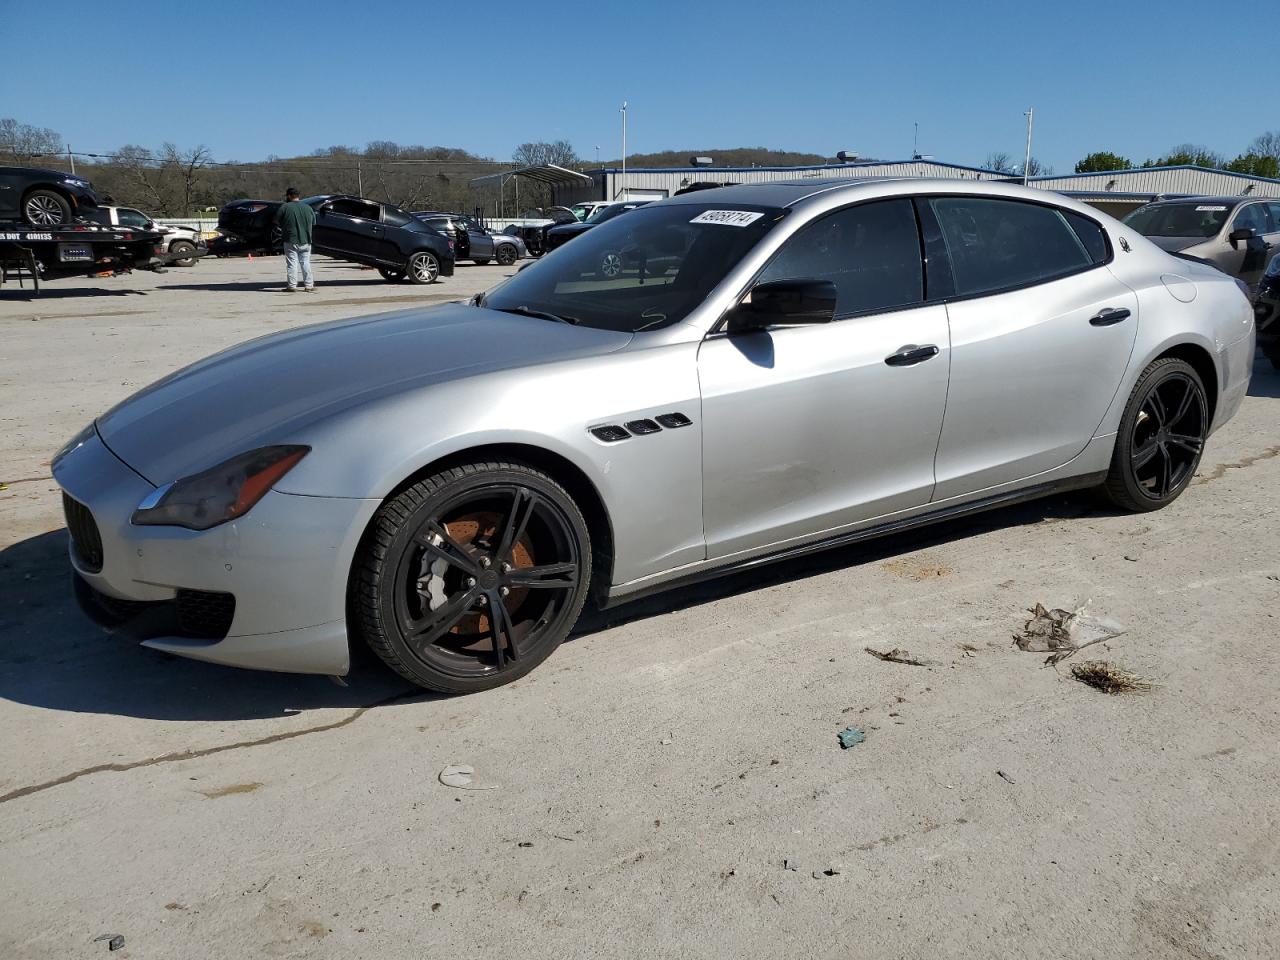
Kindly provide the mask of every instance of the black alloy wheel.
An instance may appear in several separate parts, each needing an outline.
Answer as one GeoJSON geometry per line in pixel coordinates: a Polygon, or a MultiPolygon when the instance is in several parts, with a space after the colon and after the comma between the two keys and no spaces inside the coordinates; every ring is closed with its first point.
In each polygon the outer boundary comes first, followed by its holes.
{"type": "Polygon", "coordinates": [[[505,266],[509,266],[515,263],[518,258],[516,247],[511,244],[501,244],[497,249],[496,254],[496,258],[499,265],[505,266]]]}
{"type": "Polygon", "coordinates": [[[1107,493],[1117,506],[1136,511],[1148,511],[1162,508],[1178,497],[1189,483],[1199,464],[1210,425],[1208,400],[1202,381],[1191,365],[1177,358],[1163,358],[1153,362],[1138,380],[1122,418],[1106,486],[1107,493]]]}
{"type": "Polygon", "coordinates": [[[446,693],[473,692],[504,684],[528,673],[557,648],[575,622],[587,597],[592,551],[585,521],[570,496],[553,479],[531,468],[513,463],[476,463],[449,469],[411,486],[380,509],[353,573],[353,611],[370,647],[391,667],[419,686],[446,693]]]}

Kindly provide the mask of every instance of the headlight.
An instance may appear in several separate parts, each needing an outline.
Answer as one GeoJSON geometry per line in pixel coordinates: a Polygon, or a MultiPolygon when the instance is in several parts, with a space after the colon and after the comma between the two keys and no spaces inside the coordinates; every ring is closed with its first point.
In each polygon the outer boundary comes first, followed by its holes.
{"type": "Polygon", "coordinates": [[[261,448],[236,456],[204,472],[175,481],[154,491],[138,505],[131,518],[132,524],[178,526],[196,530],[204,530],[244,515],[290,470],[309,452],[310,447],[298,445],[282,445],[261,448]]]}
{"type": "Polygon", "coordinates": [[[70,177],[68,178],[64,178],[62,182],[67,185],[82,188],[88,188],[90,185],[89,181],[80,178],[70,177]]]}
{"type": "Polygon", "coordinates": [[[58,450],[50,461],[52,469],[56,469],[59,461],[74,450],[94,437],[96,432],[95,424],[91,422],[58,450]]]}
{"type": "Polygon", "coordinates": [[[1272,258],[1265,271],[1265,275],[1269,277],[1280,277],[1280,254],[1278,254],[1272,258]]]}

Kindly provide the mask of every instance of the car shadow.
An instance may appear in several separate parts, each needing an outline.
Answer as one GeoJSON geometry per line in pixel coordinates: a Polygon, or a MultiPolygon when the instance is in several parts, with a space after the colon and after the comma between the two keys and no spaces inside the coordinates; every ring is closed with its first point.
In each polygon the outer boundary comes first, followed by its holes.
{"type": "MultiPolygon", "coordinates": [[[[281,277],[272,280],[264,281],[240,281],[197,283],[161,284],[161,288],[167,290],[199,290],[284,292],[285,279],[281,277]]],[[[317,291],[332,287],[353,287],[372,286],[413,288],[411,284],[394,284],[384,280],[376,273],[371,276],[360,278],[328,279],[317,279],[315,283],[317,291]]]]}
{"type": "Polygon", "coordinates": [[[149,291],[136,289],[115,289],[91,287],[87,288],[79,287],[69,289],[63,288],[51,288],[46,285],[42,285],[38,294],[29,287],[23,288],[11,287],[7,284],[0,296],[0,300],[26,300],[33,303],[38,303],[52,300],[105,297],[147,296],[149,291]]]}
{"type": "MultiPolygon", "coordinates": [[[[384,666],[362,643],[352,645],[352,669],[343,687],[327,677],[250,671],[194,661],[151,650],[94,625],[82,614],[73,598],[65,529],[23,540],[0,551],[0,698],[51,710],[187,721],[227,721],[282,717],[320,708],[353,708],[436,697],[412,686],[384,666]]],[[[987,532],[1052,521],[1111,515],[1116,513],[1086,493],[1044,499],[885,538],[699,583],[602,611],[587,609],[572,630],[569,641],[626,623],[700,605],[761,588],[812,578],[841,568],[868,563],[987,532]]]]}
{"type": "Polygon", "coordinates": [[[65,529],[26,539],[0,551],[0,698],[52,710],[117,715],[159,720],[224,721],[282,717],[317,709],[362,707],[394,700],[430,697],[387,669],[360,645],[354,652],[352,670],[342,687],[328,677],[249,671],[180,658],[146,648],[94,625],[82,614],[73,598],[65,529]]]}
{"type": "Polygon", "coordinates": [[[1280,398],[1280,373],[1265,356],[1260,355],[1255,358],[1248,394],[1249,397],[1270,398],[1280,398]]]}
{"type": "Polygon", "coordinates": [[[606,609],[585,611],[572,632],[571,639],[660,614],[694,607],[764,588],[808,579],[840,569],[880,562],[908,553],[994,531],[1053,522],[1123,514],[1089,491],[1053,496],[932,525],[841,548],[835,548],[791,560],[781,561],[740,573],[720,577],[606,609]]]}

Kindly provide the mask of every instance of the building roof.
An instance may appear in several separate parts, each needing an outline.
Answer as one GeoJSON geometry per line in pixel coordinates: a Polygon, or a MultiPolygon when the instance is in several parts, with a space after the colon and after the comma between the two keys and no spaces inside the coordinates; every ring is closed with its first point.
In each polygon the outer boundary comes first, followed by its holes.
{"type": "MultiPolygon", "coordinates": [[[[656,167],[628,166],[627,173],[718,173],[834,171],[854,171],[853,177],[859,168],[898,166],[906,164],[926,165],[958,170],[997,177],[1012,177],[1012,175],[984,168],[952,163],[926,158],[914,158],[910,160],[870,160],[845,163],[818,164],[791,166],[702,166],[656,167]]],[[[619,167],[601,167],[587,170],[587,174],[621,174],[623,169],[619,167]]]]}
{"type": "Polygon", "coordinates": [[[554,185],[588,185],[594,182],[590,176],[553,164],[544,164],[521,167],[475,178],[469,181],[471,186],[503,182],[510,177],[517,176],[554,185]]]}

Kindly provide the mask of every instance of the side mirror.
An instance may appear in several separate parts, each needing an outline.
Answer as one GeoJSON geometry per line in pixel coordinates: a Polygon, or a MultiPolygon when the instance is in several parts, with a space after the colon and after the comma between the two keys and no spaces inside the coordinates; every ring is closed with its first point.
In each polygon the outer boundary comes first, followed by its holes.
{"type": "Polygon", "coordinates": [[[831,280],[798,279],[776,281],[760,284],[751,289],[743,301],[731,310],[727,317],[725,328],[728,333],[741,333],[761,330],[777,325],[814,324],[825,323],[833,321],[837,299],[837,288],[831,280]]]}
{"type": "Polygon", "coordinates": [[[1234,229],[1228,236],[1228,240],[1234,248],[1240,241],[1247,241],[1253,239],[1256,235],[1255,228],[1245,227],[1234,229]]]}

